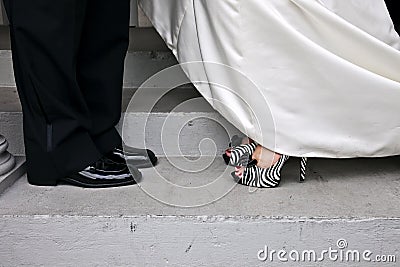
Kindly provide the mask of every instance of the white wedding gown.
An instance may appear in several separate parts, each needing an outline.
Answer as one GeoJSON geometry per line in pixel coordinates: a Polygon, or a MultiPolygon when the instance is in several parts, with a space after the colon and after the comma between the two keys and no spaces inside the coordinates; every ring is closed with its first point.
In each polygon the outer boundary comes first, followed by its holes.
{"type": "Polygon", "coordinates": [[[181,66],[189,78],[213,107],[240,130],[265,147],[283,154],[294,156],[343,158],[352,157],[378,157],[400,154],[400,39],[394,28],[387,9],[383,0],[140,0],[141,6],[180,63],[193,62],[205,62],[181,66]],[[210,84],[198,83],[207,80],[210,84]]]}

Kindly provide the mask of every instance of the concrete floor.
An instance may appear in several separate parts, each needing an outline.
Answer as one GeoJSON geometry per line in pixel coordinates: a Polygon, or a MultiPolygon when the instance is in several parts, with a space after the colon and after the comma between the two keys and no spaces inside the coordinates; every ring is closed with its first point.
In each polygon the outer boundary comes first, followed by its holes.
{"type": "Polygon", "coordinates": [[[283,181],[279,188],[254,190],[234,183],[230,175],[233,167],[226,167],[220,158],[212,158],[206,157],[194,162],[183,158],[161,158],[158,166],[154,169],[143,170],[143,179],[139,185],[115,189],[84,189],[63,185],[55,187],[35,187],[28,184],[24,176],[0,197],[0,215],[53,215],[112,216],[167,215],[247,216],[324,218],[400,218],[400,157],[376,159],[331,160],[323,159],[310,159],[307,181],[302,184],[298,183],[297,159],[291,159],[283,171],[283,181]],[[175,207],[170,205],[186,206],[204,205],[190,208],[175,207]]]}
{"type": "MultiPolygon", "coordinates": [[[[165,158],[161,158],[159,166],[155,169],[158,173],[151,169],[143,170],[144,178],[139,186],[116,189],[92,190],[75,188],[68,186],[60,186],[53,188],[41,188],[29,186],[26,181],[26,177],[22,178],[0,198],[0,214],[6,215],[65,214],[92,215],[115,215],[119,214],[130,215],[156,214],[171,215],[230,215],[332,217],[400,217],[400,157],[393,157],[378,159],[355,159],[345,160],[311,159],[308,180],[303,184],[297,183],[297,162],[293,158],[283,172],[283,180],[281,188],[251,191],[247,187],[235,186],[230,176],[231,168],[227,168],[219,157],[215,159],[208,157],[195,162],[185,162],[185,158],[173,158],[175,167],[165,158]],[[219,178],[216,183],[199,191],[183,190],[178,186],[168,186],[159,179],[164,176],[179,185],[200,186],[219,178]],[[213,202],[198,208],[177,208],[165,205],[162,201],[167,203],[188,206],[213,202]],[[209,160],[214,162],[202,172],[196,172],[200,167],[204,167],[209,160]],[[189,166],[193,171],[181,171],[189,166]],[[153,198],[160,198],[161,202],[153,198]]],[[[183,101],[200,96],[194,88],[178,88],[168,94],[155,107],[156,112],[168,112],[183,101]]],[[[0,114],[14,114],[19,118],[21,114],[18,98],[15,88],[0,88],[0,114]]],[[[124,89],[124,109],[125,109],[135,89],[124,89]]],[[[203,101],[200,109],[210,111],[209,106],[203,101]]],[[[139,106],[137,112],[141,112],[139,106]]]]}

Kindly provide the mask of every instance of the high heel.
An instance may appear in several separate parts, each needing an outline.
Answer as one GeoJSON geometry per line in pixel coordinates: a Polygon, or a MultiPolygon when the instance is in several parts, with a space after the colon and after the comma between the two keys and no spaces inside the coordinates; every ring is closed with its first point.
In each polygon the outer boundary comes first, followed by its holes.
{"type": "MultiPolygon", "coordinates": [[[[266,169],[256,166],[252,166],[244,169],[242,177],[237,176],[234,172],[231,174],[237,183],[247,186],[253,187],[264,188],[274,188],[280,185],[281,177],[281,170],[289,158],[290,157],[286,155],[282,155],[278,161],[272,166],[266,169]]],[[[307,158],[303,157],[300,160],[300,171],[299,182],[304,182],[306,177],[307,158]]]]}
{"type": "Polygon", "coordinates": [[[306,177],[306,173],[308,158],[304,157],[303,156],[300,160],[300,175],[299,182],[304,182],[306,177]]]}
{"type": "Polygon", "coordinates": [[[282,155],[278,161],[272,166],[266,169],[256,166],[257,165],[245,169],[243,173],[242,177],[239,177],[234,173],[231,174],[238,183],[246,186],[262,188],[273,188],[279,186],[281,179],[281,170],[284,165],[290,156],[282,155]]]}

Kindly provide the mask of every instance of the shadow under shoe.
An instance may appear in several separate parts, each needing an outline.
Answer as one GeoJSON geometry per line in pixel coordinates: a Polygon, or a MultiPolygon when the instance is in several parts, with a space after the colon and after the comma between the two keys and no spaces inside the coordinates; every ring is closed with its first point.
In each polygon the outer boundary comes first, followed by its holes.
{"type": "Polygon", "coordinates": [[[140,169],[143,168],[149,168],[153,167],[157,164],[158,160],[154,152],[148,149],[144,149],[136,148],[124,145],[123,147],[122,145],[115,148],[108,156],[109,158],[117,163],[124,164],[129,164],[129,166],[133,166],[140,169]]]}

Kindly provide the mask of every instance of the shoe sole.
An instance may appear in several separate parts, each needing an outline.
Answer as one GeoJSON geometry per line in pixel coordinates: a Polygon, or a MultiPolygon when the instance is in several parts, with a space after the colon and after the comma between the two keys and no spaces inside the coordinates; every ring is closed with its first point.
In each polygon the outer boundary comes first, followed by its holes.
{"type": "Polygon", "coordinates": [[[84,188],[106,188],[119,187],[133,185],[137,184],[137,182],[133,179],[126,181],[117,182],[107,183],[87,183],[77,180],[76,179],[67,177],[67,178],[60,179],[59,182],[67,183],[67,184],[84,188]]]}
{"type": "Polygon", "coordinates": [[[68,184],[85,188],[102,188],[119,187],[133,185],[137,184],[142,178],[142,173],[137,170],[133,173],[131,173],[130,179],[126,178],[126,179],[111,180],[103,179],[98,179],[90,180],[90,178],[85,178],[87,179],[80,177],[76,178],[72,176],[60,179],[59,182],[63,182],[68,184]]]}

